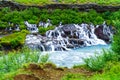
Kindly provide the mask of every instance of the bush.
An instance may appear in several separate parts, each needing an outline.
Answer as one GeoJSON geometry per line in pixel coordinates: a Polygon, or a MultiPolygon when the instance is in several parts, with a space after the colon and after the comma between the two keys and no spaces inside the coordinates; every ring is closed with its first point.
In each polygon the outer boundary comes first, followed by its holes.
{"type": "Polygon", "coordinates": [[[118,21],[114,21],[114,25],[116,26],[115,29],[116,27],[116,32],[114,36],[113,37],[112,49],[115,53],[119,54],[118,55],[120,59],[120,21],[116,20],[118,21]]]}
{"type": "Polygon", "coordinates": [[[45,31],[51,30],[55,28],[54,26],[48,26],[47,28],[41,27],[39,27],[39,33],[43,35],[47,32],[45,31]]]}

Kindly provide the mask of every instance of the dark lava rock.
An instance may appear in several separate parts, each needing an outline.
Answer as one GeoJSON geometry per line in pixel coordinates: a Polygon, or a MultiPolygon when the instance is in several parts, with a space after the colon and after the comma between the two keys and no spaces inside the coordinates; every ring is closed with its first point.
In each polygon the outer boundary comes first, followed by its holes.
{"type": "Polygon", "coordinates": [[[74,24],[67,24],[65,25],[61,28],[67,36],[71,35],[71,33],[75,32],[77,29],[74,24]]]}
{"type": "Polygon", "coordinates": [[[71,31],[76,31],[77,30],[74,24],[67,24],[63,26],[62,29],[62,30],[66,32],[71,31]]]}
{"type": "Polygon", "coordinates": [[[108,35],[107,37],[107,35],[103,33],[103,26],[102,25],[100,26],[99,27],[95,29],[95,33],[98,38],[103,40],[107,42],[109,42],[110,39],[108,35]]]}

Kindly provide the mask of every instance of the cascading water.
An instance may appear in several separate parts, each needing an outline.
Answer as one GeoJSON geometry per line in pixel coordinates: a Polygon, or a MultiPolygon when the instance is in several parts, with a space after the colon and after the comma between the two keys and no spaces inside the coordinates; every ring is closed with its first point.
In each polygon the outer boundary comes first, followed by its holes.
{"type": "Polygon", "coordinates": [[[30,24],[26,21],[24,22],[27,27],[28,30],[32,33],[37,33],[38,31],[37,25],[35,24],[30,24]]]}
{"type": "MultiPolygon", "coordinates": [[[[79,25],[77,24],[70,24],[62,25],[60,22],[60,25],[53,30],[50,30],[46,32],[45,36],[41,36],[40,34],[35,35],[31,34],[27,35],[26,40],[26,45],[27,45],[32,48],[36,48],[41,50],[44,51],[58,51],[69,50],[73,48],[88,46],[97,45],[106,45],[107,42],[108,44],[110,40],[111,42],[112,33],[113,35],[111,28],[104,23],[103,25],[97,25],[96,28],[93,24],[89,24],[83,23],[79,25]]],[[[46,28],[46,26],[45,25],[48,24],[48,23],[44,23],[44,26],[43,27],[46,28]]],[[[29,26],[33,25],[31,23],[31,25],[27,23],[25,24],[29,26]]],[[[39,24],[43,25],[43,22],[39,23],[39,24]]],[[[50,25],[50,21],[49,20],[49,26],[50,25]]],[[[49,27],[48,25],[47,27],[49,27]]]]}

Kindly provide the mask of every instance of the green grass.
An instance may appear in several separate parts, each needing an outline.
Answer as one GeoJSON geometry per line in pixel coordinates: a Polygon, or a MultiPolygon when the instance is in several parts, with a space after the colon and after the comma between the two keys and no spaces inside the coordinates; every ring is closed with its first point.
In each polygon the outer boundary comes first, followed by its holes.
{"type": "Polygon", "coordinates": [[[120,73],[120,65],[119,67],[120,63],[120,62],[109,62],[107,63],[106,64],[106,65],[103,69],[102,73],[100,72],[96,72],[91,76],[88,75],[88,76],[85,74],[77,74],[69,73],[64,76],[61,80],[120,80],[120,75],[119,77],[120,73]]]}
{"type": "MultiPolygon", "coordinates": [[[[83,59],[85,63],[86,64],[82,67],[85,67],[92,71],[102,71],[104,67],[105,67],[107,62],[112,61],[118,61],[118,55],[113,52],[114,51],[102,50],[104,51],[100,54],[102,55],[95,55],[94,57],[86,58],[88,59],[83,59]]],[[[77,68],[82,66],[78,65],[76,65],[72,68],[76,68],[77,66],[77,68]]]]}
{"type": "Polygon", "coordinates": [[[45,64],[47,61],[49,57],[49,55],[42,55],[41,56],[40,51],[32,50],[26,47],[25,47],[20,51],[18,51],[10,52],[6,55],[1,56],[0,59],[0,80],[8,80],[11,76],[11,78],[17,74],[20,73],[19,69],[23,69],[24,68],[28,66],[26,65],[29,65],[31,63],[41,63],[45,64]]]}
{"type": "Polygon", "coordinates": [[[118,59],[117,55],[110,51],[106,51],[104,50],[102,55],[93,57],[86,59],[85,58],[85,63],[87,64],[80,66],[81,65],[75,66],[73,67],[76,68],[83,68],[89,70],[93,72],[93,75],[89,76],[91,75],[83,74],[77,74],[69,73],[65,75],[62,79],[63,80],[119,80],[120,78],[120,65],[119,67],[120,63],[118,60],[118,59]]]}
{"type": "Polygon", "coordinates": [[[119,80],[120,78],[119,74],[120,76],[120,65],[119,67],[120,63],[120,62],[110,62],[106,64],[106,68],[104,68],[104,70],[102,74],[98,73],[94,74],[93,76],[88,79],[90,80],[119,80]]]}
{"type": "Polygon", "coordinates": [[[9,35],[5,36],[1,38],[0,39],[0,43],[1,47],[5,47],[3,48],[8,47],[9,47],[14,49],[18,47],[23,45],[25,41],[26,36],[29,32],[25,30],[24,30],[20,32],[16,32],[9,35]]]}
{"type": "MultiPolygon", "coordinates": [[[[108,0],[110,1],[106,0],[58,0],[58,3],[69,4],[83,4],[92,3],[96,3],[102,5],[119,5],[120,4],[120,0],[108,0]]],[[[31,5],[39,5],[52,4],[57,3],[52,0],[14,0],[14,1],[22,4],[31,5]]]]}

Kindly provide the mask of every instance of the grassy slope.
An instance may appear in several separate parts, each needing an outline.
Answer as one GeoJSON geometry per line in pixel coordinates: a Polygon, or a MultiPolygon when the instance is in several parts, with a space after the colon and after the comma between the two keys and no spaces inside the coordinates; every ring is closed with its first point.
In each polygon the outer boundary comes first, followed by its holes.
{"type": "MultiPolygon", "coordinates": [[[[75,3],[80,4],[93,3],[95,3],[103,5],[119,5],[120,4],[120,0],[56,0],[56,1],[58,1],[57,3],[64,3],[67,4],[65,3],[70,4],[74,4],[72,3],[77,4],[75,3]]],[[[55,2],[55,0],[14,0],[16,2],[29,5],[37,5],[35,4],[39,5],[43,5],[48,4],[55,3],[57,2],[55,2]]]]}
{"type": "MultiPolygon", "coordinates": [[[[63,68],[57,68],[54,64],[48,63],[46,63],[48,59],[48,57],[47,55],[43,56],[41,56],[38,52],[29,50],[28,48],[24,48],[21,52],[12,52],[8,54],[8,57],[4,55],[2,59],[1,57],[0,63],[1,67],[0,68],[0,80],[5,80],[10,79],[8,80],[13,80],[14,77],[14,80],[119,80],[120,78],[120,63],[117,59],[115,55],[108,55],[106,54],[103,56],[102,57],[104,60],[102,60],[102,63],[106,59],[105,66],[98,71],[94,71],[89,68],[85,65],[81,66],[75,66],[75,67],[71,69],[63,68]],[[23,57],[24,55],[24,59],[23,57]],[[31,53],[33,54],[30,54],[31,53]]],[[[98,61],[100,59],[98,58],[97,58],[98,60],[96,60],[91,63],[95,63],[95,64],[92,64],[96,66],[96,67],[99,66],[100,61],[101,63],[101,57],[99,63],[98,61]],[[98,65],[96,65],[96,62],[98,62],[98,63],[98,65]]]]}
{"type": "Polygon", "coordinates": [[[10,34],[10,35],[5,36],[1,38],[0,39],[0,45],[4,47],[4,48],[7,47],[13,48],[13,49],[23,45],[25,41],[26,36],[29,32],[25,30],[23,30],[23,31],[10,34]]]}
{"type": "Polygon", "coordinates": [[[118,62],[109,62],[105,65],[107,66],[101,71],[94,72],[87,69],[81,67],[77,68],[70,69],[64,68],[57,68],[51,64],[47,63],[49,64],[39,65],[41,64],[35,65],[37,64],[31,64],[25,68],[17,71],[16,70],[16,74],[9,74],[10,77],[8,78],[14,77],[14,80],[36,80],[34,79],[38,80],[36,79],[45,80],[119,80],[120,78],[120,71],[119,73],[120,69],[120,65],[119,67],[120,63],[118,62]],[[14,76],[15,75],[17,76],[14,76]],[[30,76],[32,77],[29,77],[30,76]]]}

